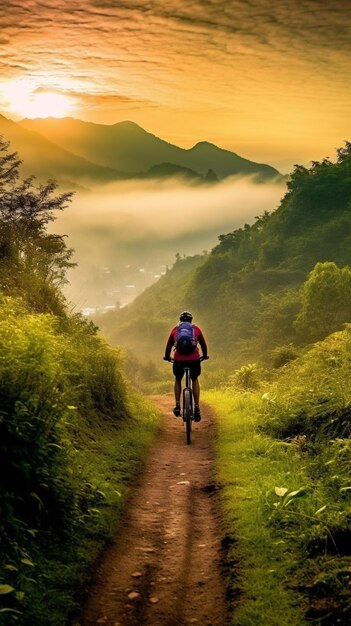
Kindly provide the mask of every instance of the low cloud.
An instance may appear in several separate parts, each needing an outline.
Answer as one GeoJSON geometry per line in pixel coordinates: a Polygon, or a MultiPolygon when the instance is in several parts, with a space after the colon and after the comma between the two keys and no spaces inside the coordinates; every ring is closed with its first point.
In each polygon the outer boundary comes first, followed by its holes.
{"type": "Polygon", "coordinates": [[[236,228],[248,221],[252,222],[255,215],[275,208],[285,186],[276,184],[255,184],[248,178],[232,178],[215,185],[194,185],[180,184],[177,180],[158,181],[122,182],[109,185],[87,194],[81,193],[77,195],[72,207],[64,218],[73,230],[90,229],[106,227],[112,235],[125,237],[129,240],[143,239],[147,235],[153,235],[158,238],[172,239],[188,233],[196,232],[200,229],[212,230],[219,233],[224,228],[236,228]],[[125,233],[123,224],[129,224],[125,233]]]}
{"type": "Polygon", "coordinates": [[[154,280],[165,267],[173,264],[176,253],[191,255],[211,249],[217,242],[219,234],[230,232],[248,223],[252,223],[256,216],[275,209],[285,191],[285,186],[281,184],[254,184],[249,178],[230,179],[213,186],[191,186],[174,181],[124,182],[106,186],[90,193],[78,193],[69,209],[59,216],[53,227],[55,231],[68,235],[68,245],[74,248],[78,267],[70,273],[71,286],[68,290],[69,298],[79,306],[105,305],[117,298],[124,304],[154,280]]]}

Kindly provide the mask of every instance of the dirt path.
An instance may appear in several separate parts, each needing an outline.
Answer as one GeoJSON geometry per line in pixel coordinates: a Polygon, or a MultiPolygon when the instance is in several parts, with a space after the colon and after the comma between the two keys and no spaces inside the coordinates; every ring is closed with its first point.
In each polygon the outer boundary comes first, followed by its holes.
{"type": "Polygon", "coordinates": [[[213,490],[211,445],[215,430],[210,410],[203,407],[203,421],[194,425],[192,445],[187,447],[181,421],[171,413],[172,401],[171,397],[159,397],[154,399],[164,414],[164,424],[161,433],[151,451],[144,472],[135,485],[125,517],[115,544],[109,549],[98,570],[95,583],[92,587],[82,615],[74,626],[92,626],[98,624],[109,626],[184,626],[192,623],[201,626],[224,626],[226,622],[225,588],[220,571],[220,537],[219,522],[213,490]]]}

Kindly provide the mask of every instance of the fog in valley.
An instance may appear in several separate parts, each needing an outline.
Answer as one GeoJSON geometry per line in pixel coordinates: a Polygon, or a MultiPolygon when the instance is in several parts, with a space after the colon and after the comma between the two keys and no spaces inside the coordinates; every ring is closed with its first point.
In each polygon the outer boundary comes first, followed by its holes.
{"type": "Polygon", "coordinates": [[[151,284],[173,264],[177,255],[191,255],[209,250],[217,243],[218,235],[229,232],[253,221],[256,216],[276,208],[286,188],[284,184],[255,184],[246,178],[233,178],[214,185],[191,185],[174,180],[156,181],[121,182],[97,188],[89,192],[80,191],[75,194],[72,204],[59,216],[52,227],[55,232],[67,234],[67,245],[75,249],[74,259],[79,265],[69,272],[69,285],[65,288],[65,292],[74,309],[88,313],[123,306],[134,299],[143,289],[151,284]]]}

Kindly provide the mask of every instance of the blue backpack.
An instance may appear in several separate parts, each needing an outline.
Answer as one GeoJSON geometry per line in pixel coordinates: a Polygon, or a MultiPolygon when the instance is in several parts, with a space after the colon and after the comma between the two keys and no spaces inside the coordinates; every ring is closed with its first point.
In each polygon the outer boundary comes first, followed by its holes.
{"type": "Polygon", "coordinates": [[[177,327],[176,336],[176,349],[179,354],[183,355],[187,355],[191,354],[195,350],[197,343],[195,339],[195,334],[193,325],[189,322],[180,322],[177,327]]]}

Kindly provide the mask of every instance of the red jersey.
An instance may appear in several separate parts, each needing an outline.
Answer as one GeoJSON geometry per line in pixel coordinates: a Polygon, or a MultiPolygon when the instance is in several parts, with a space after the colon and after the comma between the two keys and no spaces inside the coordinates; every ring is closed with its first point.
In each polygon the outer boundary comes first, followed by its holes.
{"type": "MultiPolygon", "coordinates": [[[[193,325],[194,332],[194,336],[196,343],[200,345],[202,352],[202,356],[207,357],[207,345],[205,339],[201,330],[197,325],[193,325]]],[[[175,349],[173,357],[175,361],[191,361],[200,359],[200,353],[198,348],[196,344],[196,347],[192,353],[188,355],[182,355],[177,352],[176,347],[175,349]]],[[[177,338],[177,325],[172,330],[168,339],[165,351],[165,356],[167,359],[170,357],[172,348],[175,346],[177,338]]]]}

